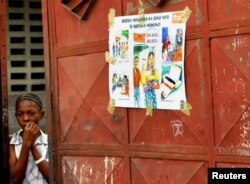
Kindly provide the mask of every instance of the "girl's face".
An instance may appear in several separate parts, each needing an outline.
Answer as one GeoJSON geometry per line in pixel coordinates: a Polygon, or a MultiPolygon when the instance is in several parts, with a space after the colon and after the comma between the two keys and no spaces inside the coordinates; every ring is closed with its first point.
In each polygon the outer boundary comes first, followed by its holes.
{"type": "Polygon", "coordinates": [[[18,123],[22,129],[24,129],[27,123],[32,122],[36,124],[39,124],[39,121],[43,118],[44,114],[44,113],[36,103],[32,101],[26,100],[22,101],[21,101],[16,104],[16,111],[15,115],[17,119],[18,123]]]}

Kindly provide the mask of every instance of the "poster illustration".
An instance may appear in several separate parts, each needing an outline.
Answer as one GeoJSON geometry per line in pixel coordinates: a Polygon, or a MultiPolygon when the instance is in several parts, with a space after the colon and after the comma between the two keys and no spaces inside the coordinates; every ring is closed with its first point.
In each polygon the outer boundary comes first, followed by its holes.
{"type": "Polygon", "coordinates": [[[114,99],[116,107],[146,108],[159,109],[181,109],[183,104],[186,100],[184,71],[185,39],[186,23],[181,23],[181,18],[182,12],[165,12],[167,13],[145,14],[142,18],[137,15],[131,16],[127,16],[115,17],[113,28],[110,28],[109,37],[109,50],[110,54],[114,59],[114,63],[109,65],[109,85],[110,97],[114,99]]]}

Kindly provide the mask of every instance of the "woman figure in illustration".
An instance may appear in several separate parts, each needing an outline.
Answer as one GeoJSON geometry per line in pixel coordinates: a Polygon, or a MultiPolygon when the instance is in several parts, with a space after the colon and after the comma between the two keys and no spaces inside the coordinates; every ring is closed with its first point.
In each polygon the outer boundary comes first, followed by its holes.
{"type": "Polygon", "coordinates": [[[159,84],[159,73],[157,69],[156,69],[154,65],[155,63],[155,57],[153,52],[149,52],[148,57],[147,66],[145,69],[143,64],[142,68],[142,72],[141,81],[142,82],[145,95],[145,102],[146,108],[153,108],[153,109],[157,108],[157,103],[156,98],[155,89],[159,89],[160,85],[159,84]]]}

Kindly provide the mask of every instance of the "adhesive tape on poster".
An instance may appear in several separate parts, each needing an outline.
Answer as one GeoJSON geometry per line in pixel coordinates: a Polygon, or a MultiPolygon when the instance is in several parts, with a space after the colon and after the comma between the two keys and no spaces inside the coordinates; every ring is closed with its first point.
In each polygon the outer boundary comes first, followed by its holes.
{"type": "Polygon", "coordinates": [[[110,114],[113,114],[115,107],[115,99],[111,98],[109,102],[108,107],[107,109],[110,114]]]}
{"type": "Polygon", "coordinates": [[[107,51],[105,53],[105,58],[106,62],[111,63],[109,64],[114,64],[114,59],[112,55],[107,51]]]}
{"type": "Polygon", "coordinates": [[[152,117],[153,116],[153,112],[152,108],[147,108],[146,111],[146,116],[151,116],[152,117]]]}
{"type": "Polygon", "coordinates": [[[138,9],[139,22],[140,24],[144,24],[145,22],[145,17],[144,13],[145,11],[143,6],[140,6],[138,9]]]}
{"type": "Polygon", "coordinates": [[[187,103],[189,102],[184,102],[183,107],[183,109],[179,110],[188,116],[190,116],[191,112],[190,114],[190,111],[192,108],[191,104],[187,103]]]}
{"type": "Polygon", "coordinates": [[[186,7],[183,11],[183,13],[181,17],[182,18],[182,22],[185,23],[186,23],[190,16],[192,12],[189,8],[190,7],[186,7]]]}
{"type": "Polygon", "coordinates": [[[110,28],[112,28],[114,25],[115,9],[111,8],[108,15],[109,27],[110,28]]]}

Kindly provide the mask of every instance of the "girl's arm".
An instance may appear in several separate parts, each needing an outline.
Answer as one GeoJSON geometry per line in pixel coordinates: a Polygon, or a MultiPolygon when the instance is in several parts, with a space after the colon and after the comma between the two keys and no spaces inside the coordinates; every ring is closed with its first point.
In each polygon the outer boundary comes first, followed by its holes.
{"type": "Polygon", "coordinates": [[[39,129],[37,125],[33,123],[27,123],[27,124],[23,131],[23,137],[22,135],[23,141],[19,157],[18,160],[15,153],[15,149],[14,145],[10,145],[10,152],[9,161],[11,180],[12,178],[13,183],[18,183],[22,182],[25,177],[25,175],[27,167],[29,155],[29,151],[36,139],[39,135],[39,129]]]}
{"type": "Polygon", "coordinates": [[[13,183],[21,183],[23,180],[25,176],[28,161],[29,151],[29,146],[25,144],[23,144],[21,150],[19,159],[17,160],[15,153],[15,150],[14,145],[10,145],[10,149],[9,154],[10,152],[9,159],[10,172],[11,178],[13,183]]]}
{"type": "MultiPolygon", "coordinates": [[[[48,183],[49,181],[49,165],[47,161],[45,160],[44,160],[38,164],[37,165],[40,171],[48,183]]],[[[36,145],[32,145],[31,150],[33,156],[35,161],[39,160],[42,156],[38,149],[37,149],[36,145]]]]}

